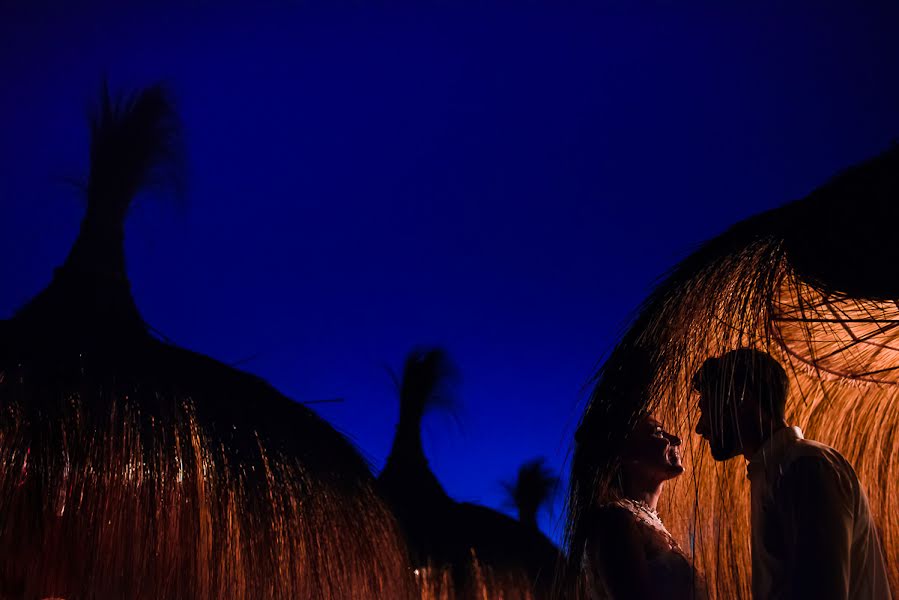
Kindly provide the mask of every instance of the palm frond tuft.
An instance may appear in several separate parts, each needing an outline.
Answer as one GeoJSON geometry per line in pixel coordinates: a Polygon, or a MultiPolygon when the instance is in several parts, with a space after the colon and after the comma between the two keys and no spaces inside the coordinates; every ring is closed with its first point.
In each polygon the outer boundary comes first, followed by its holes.
{"type": "Polygon", "coordinates": [[[458,369],[445,350],[438,348],[414,349],[407,357],[402,376],[399,382],[399,389],[401,417],[417,420],[430,411],[436,409],[449,410],[456,406],[456,391],[460,378],[458,369]]]}
{"type": "Polygon", "coordinates": [[[128,95],[112,96],[105,81],[97,105],[90,115],[91,140],[90,155],[91,163],[87,189],[88,195],[88,213],[119,221],[123,220],[133,198],[140,189],[154,187],[169,187],[178,195],[182,194],[184,183],[184,165],[180,122],[168,90],[160,83],[128,95]]]}
{"type": "Polygon", "coordinates": [[[507,503],[518,508],[520,521],[527,524],[536,524],[536,513],[551,502],[559,487],[560,480],[551,469],[547,466],[545,457],[540,457],[524,463],[519,469],[516,480],[502,482],[503,487],[507,494],[507,503]]]}

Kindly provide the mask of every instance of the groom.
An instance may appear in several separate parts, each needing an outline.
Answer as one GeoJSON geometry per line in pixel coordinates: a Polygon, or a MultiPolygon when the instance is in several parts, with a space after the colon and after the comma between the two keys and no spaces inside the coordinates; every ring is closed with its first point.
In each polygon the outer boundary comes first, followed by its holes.
{"type": "Polygon", "coordinates": [[[700,418],[695,431],[708,441],[714,460],[725,461],[739,455],[745,456],[751,489],[752,553],[752,587],[754,600],[813,598],[818,600],[839,599],[889,600],[890,596],[885,561],[865,494],[851,465],[833,448],[804,438],[800,428],[788,426],[783,415],[789,384],[784,368],[768,354],[750,349],[739,349],[706,361],[695,375],[692,383],[699,394],[700,418]]]}

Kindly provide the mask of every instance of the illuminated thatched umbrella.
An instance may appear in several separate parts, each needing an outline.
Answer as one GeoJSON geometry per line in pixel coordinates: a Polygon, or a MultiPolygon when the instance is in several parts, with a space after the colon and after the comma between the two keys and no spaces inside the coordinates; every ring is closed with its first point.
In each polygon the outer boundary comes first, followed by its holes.
{"type": "Polygon", "coordinates": [[[551,585],[558,557],[557,549],[538,530],[524,526],[506,515],[479,505],[456,502],[448,496],[431,470],[423,451],[420,428],[423,416],[433,408],[451,405],[457,371],[443,350],[415,350],[408,356],[401,379],[397,381],[400,397],[400,418],[391,452],[379,479],[380,487],[393,508],[406,535],[417,569],[423,598],[506,598],[511,600],[541,597],[551,585]]]}
{"type": "Polygon", "coordinates": [[[170,180],[178,155],[178,123],[164,90],[153,86],[125,100],[114,100],[106,91],[92,120],[91,165],[86,191],[87,209],[76,244],[48,287],[0,327],[0,594],[4,597],[137,598],[407,598],[411,581],[404,549],[391,516],[376,495],[367,466],[348,442],[311,411],[287,398],[260,379],[151,337],[133,302],[125,272],[123,223],[134,195],[146,185],[170,180]]]}
{"type": "MultiPolygon", "coordinates": [[[[836,447],[855,467],[866,490],[886,551],[894,593],[899,593],[899,520],[895,511],[899,498],[899,270],[899,247],[890,228],[899,221],[899,147],[844,172],[806,198],[739,223],[682,261],[643,304],[640,313],[599,373],[584,423],[598,423],[616,439],[629,429],[635,413],[648,407],[685,437],[684,461],[688,474],[669,485],[660,504],[660,512],[684,548],[695,552],[696,563],[720,598],[749,597],[749,489],[742,460],[716,464],[693,431],[697,418],[695,399],[690,397],[690,378],[705,359],[738,347],[755,347],[771,353],[784,364],[792,379],[787,408],[787,421],[803,428],[807,436],[836,447]],[[655,377],[648,384],[642,405],[622,405],[616,392],[629,362],[648,354],[655,377]]],[[[610,471],[609,465],[592,464],[576,450],[572,478],[569,540],[575,561],[580,553],[582,528],[592,495],[610,471]]]]}

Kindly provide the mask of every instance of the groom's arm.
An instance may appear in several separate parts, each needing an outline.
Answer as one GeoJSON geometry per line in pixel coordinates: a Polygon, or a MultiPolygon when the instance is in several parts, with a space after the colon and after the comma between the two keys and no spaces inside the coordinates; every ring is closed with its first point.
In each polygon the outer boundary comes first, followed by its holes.
{"type": "Polygon", "coordinates": [[[773,589],[785,591],[788,598],[815,598],[821,600],[849,600],[850,554],[852,538],[854,506],[851,490],[838,468],[822,456],[799,457],[787,467],[774,491],[775,509],[780,517],[782,547],[784,563],[784,581],[774,582],[773,589]]]}

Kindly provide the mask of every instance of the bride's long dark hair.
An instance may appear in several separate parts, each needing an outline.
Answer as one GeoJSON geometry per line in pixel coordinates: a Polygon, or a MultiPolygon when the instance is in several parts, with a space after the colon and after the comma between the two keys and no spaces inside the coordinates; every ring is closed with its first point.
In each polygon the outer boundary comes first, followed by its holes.
{"type": "Polygon", "coordinates": [[[591,392],[588,407],[576,432],[572,457],[567,509],[566,546],[568,559],[562,583],[565,598],[582,598],[588,595],[584,574],[585,547],[595,526],[596,511],[600,506],[619,500],[622,494],[621,457],[627,438],[641,418],[648,414],[648,388],[653,379],[653,366],[649,353],[639,348],[630,348],[626,352],[619,347],[608,359],[598,373],[591,392]]]}

